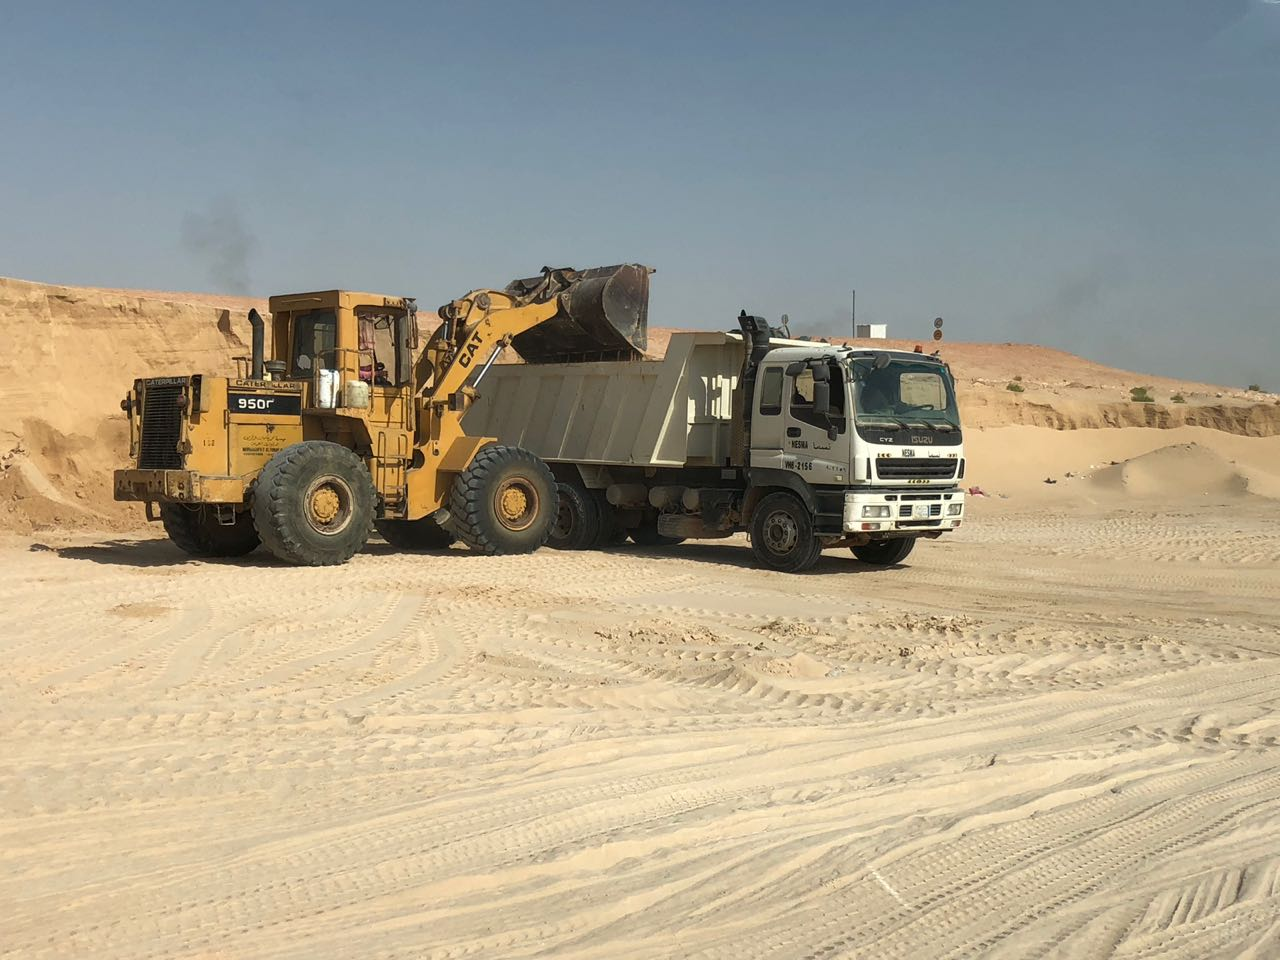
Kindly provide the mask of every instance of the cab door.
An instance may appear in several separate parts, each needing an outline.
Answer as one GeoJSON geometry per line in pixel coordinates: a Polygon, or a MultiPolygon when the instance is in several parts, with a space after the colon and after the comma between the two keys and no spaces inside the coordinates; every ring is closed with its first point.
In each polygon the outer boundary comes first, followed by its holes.
{"type": "Polygon", "coordinates": [[[791,364],[786,370],[786,410],[783,420],[784,434],[783,467],[797,473],[812,484],[846,484],[849,473],[849,419],[846,408],[844,375],[838,364],[822,361],[791,364]],[[818,399],[825,388],[828,410],[823,411],[818,399]]]}

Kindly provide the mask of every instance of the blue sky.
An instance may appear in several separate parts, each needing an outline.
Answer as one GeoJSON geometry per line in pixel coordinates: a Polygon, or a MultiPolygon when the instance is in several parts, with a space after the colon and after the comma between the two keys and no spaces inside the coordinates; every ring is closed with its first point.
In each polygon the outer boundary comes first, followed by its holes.
{"type": "Polygon", "coordinates": [[[1280,5],[1259,0],[868,0],[842,3],[88,3],[8,4],[0,15],[0,91],[5,139],[0,155],[0,274],[63,283],[264,294],[336,286],[415,295],[427,306],[552,265],[590,266],[627,260],[656,266],[651,323],[726,328],[742,307],[815,333],[847,331],[850,287],[858,288],[859,320],[890,323],[891,334],[924,336],[939,314],[951,338],[1049,343],[1137,370],[1280,388],[1280,5]]]}

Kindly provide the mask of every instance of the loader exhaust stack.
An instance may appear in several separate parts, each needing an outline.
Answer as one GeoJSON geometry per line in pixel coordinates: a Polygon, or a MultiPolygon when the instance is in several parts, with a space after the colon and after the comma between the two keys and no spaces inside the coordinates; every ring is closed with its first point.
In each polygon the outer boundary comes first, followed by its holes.
{"type": "Polygon", "coordinates": [[[513,338],[513,347],[526,362],[538,364],[611,360],[641,359],[647,346],[647,315],[650,268],[636,263],[582,270],[544,268],[542,276],[512,281],[504,292],[522,302],[544,302],[559,296],[561,308],[557,316],[513,338]]]}

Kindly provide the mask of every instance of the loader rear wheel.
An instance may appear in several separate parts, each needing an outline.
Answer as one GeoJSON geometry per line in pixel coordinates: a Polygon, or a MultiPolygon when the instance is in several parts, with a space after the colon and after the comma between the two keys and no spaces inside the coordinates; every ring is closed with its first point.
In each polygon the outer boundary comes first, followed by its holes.
{"type": "Polygon", "coordinates": [[[546,543],[557,509],[557,492],[554,477],[544,462],[525,449],[494,444],[480,450],[470,464],[455,480],[449,506],[453,526],[460,540],[473,550],[489,555],[530,553],[546,543]]]}
{"type": "Polygon", "coordinates": [[[873,541],[863,545],[850,548],[856,558],[865,563],[880,566],[888,566],[900,563],[911,553],[915,545],[915,537],[902,538],[873,541]]]}
{"type": "Polygon", "coordinates": [[[390,546],[409,551],[448,549],[456,540],[456,536],[429,516],[414,520],[404,520],[388,519],[376,520],[374,524],[376,530],[390,546]]]}
{"type": "Polygon", "coordinates": [[[775,492],[763,498],[753,511],[751,529],[751,544],[754,557],[764,566],[784,572],[803,572],[816,564],[821,554],[821,544],[814,534],[812,518],[807,508],[793,494],[786,492],[775,492]]]}
{"type": "Polygon", "coordinates": [[[569,483],[557,483],[556,487],[558,499],[556,513],[547,538],[547,544],[554,548],[568,550],[580,550],[594,546],[599,538],[601,521],[599,506],[589,491],[569,483]]]}
{"type": "Polygon", "coordinates": [[[162,504],[160,508],[162,524],[171,541],[185,552],[193,556],[207,558],[244,556],[259,547],[260,539],[255,529],[251,515],[246,511],[237,513],[233,525],[219,524],[215,510],[210,507],[190,507],[180,504],[162,504]]]}
{"type": "Polygon", "coordinates": [[[253,502],[253,522],[262,541],[277,558],[297,565],[320,566],[342,564],[365,546],[371,531],[376,493],[366,465],[349,449],[326,441],[306,441],[281,450],[266,465],[256,483],[253,502]]]}

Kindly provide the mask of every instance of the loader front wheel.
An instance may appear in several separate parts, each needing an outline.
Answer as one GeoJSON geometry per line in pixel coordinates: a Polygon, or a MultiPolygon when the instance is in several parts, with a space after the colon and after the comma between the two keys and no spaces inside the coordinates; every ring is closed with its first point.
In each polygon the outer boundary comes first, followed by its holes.
{"type": "Polygon", "coordinates": [[[213,507],[189,507],[182,504],[165,503],[160,506],[162,524],[171,541],[189,555],[202,558],[239,557],[252,552],[261,543],[251,516],[247,511],[236,513],[234,523],[226,525],[220,523],[213,507]]]}
{"type": "Polygon", "coordinates": [[[374,511],[375,491],[366,465],[349,449],[326,441],[306,441],[281,450],[266,465],[256,483],[253,504],[253,522],[262,541],[277,558],[296,565],[319,566],[342,564],[363,548],[371,532],[374,511]]]}
{"type": "Polygon", "coordinates": [[[392,546],[402,550],[413,551],[448,549],[456,540],[455,534],[440,525],[432,517],[428,516],[415,520],[402,520],[390,519],[376,520],[374,525],[378,533],[392,546]]]}
{"type": "Polygon", "coordinates": [[[449,506],[453,526],[460,540],[473,550],[489,555],[530,553],[546,542],[557,513],[557,492],[554,477],[544,462],[525,449],[494,444],[480,449],[469,466],[455,479],[449,506]]]}
{"type": "Polygon", "coordinates": [[[580,550],[593,546],[600,537],[600,510],[596,500],[589,491],[569,483],[557,483],[556,487],[558,500],[556,514],[550,528],[547,544],[555,549],[580,550]]]}

